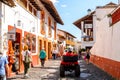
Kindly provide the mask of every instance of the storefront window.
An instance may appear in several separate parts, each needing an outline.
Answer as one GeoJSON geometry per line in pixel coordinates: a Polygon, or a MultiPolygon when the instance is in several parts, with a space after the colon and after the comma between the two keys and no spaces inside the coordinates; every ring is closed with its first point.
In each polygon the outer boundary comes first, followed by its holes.
{"type": "Polygon", "coordinates": [[[34,53],[36,53],[36,36],[30,33],[28,33],[24,36],[26,37],[25,44],[29,47],[27,48],[31,48],[31,52],[34,53]]]}
{"type": "Polygon", "coordinates": [[[32,36],[32,41],[31,39],[32,43],[32,52],[35,53],[36,51],[36,36],[32,36]]]}

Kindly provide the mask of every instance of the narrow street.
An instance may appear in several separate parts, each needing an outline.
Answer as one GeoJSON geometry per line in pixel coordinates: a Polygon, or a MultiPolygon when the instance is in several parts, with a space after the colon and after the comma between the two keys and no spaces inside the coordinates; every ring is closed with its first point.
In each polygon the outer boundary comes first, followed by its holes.
{"type": "Polygon", "coordinates": [[[34,67],[29,70],[29,77],[28,79],[24,79],[23,76],[23,74],[22,73],[17,75],[13,77],[8,79],[9,80],[114,80],[113,78],[106,73],[101,70],[95,66],[91,63],[87,65],[83,59],[79,60],[81,75],[80,73],[80,77],[76,78],[74,74],[74,72],[65,72],[65,77],[63,78],[62,79],[59,75],[59,71],[60,59],[56,59],[58,60],[52,60],[46,61],[45,66],[44,68],[43,68],[39,66],[34,67]]]}
{"type": "Polygon", "coordinates": [[[0,0],[0,58],[0,80],[4,79],[6,75],[8,79],[3,80],[120,80],[120,45],[118,45],[120,42],[120,0],[85,0],[83,1],[79,0],[0,0]],[[62,62],[62,66],[60,66],[60,58],[52,61],[52,58],[63,56],[69,50],[73,53],[84,56],[84,58],[80,59],[78,64],[77,56],[73,57],[74,58],[65,57],[66,61],[68,58],[68,64],[73,65],[66,67],[66,63],[62,62]],[[27,78],[27,73],[30,61],[33,67],[29,69],[29,79],[24,79],[24,75],[23,73],[24,71],[27,78]],[[39,59],[43,60],[46,59],[45,68],[41,67],[39,59]],[[88,62],[90,58],[91,63],[87,65],[84,59],[85,58],[88,62]],[[66,70],[65,77],[59,77],[64,75],[64,70],[66,70]],[[42,51],[44,53],[43,56],[41,55],[42,51]],[[72,61],[74,62],[69,62],[69,58],[72,61]],[[72,69],[76,69],[73,72],[72,69]],[[80,77],[74,77],[78,75],[80,77]],[[60,69],[62,71],[59,71],[59,67],[60,69]],[[72,48],[71,51],[70,47],[72,48]],[[69,70],[70,72],[66,71],[69,70]],[[75,65],[74,63],[75,60],[75,65]]]}

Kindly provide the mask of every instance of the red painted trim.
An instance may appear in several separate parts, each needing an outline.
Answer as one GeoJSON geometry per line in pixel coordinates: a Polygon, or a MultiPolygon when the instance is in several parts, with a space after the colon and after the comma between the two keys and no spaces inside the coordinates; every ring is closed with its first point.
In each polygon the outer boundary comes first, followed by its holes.
{"type": "Polygon", "coordinates": [[[118,22],[119,20],[120,22],[120,8],[116,10],[112,15],[112,24],[114,24],[118,22]]]}
{"type": "Polygon", "coordinates": [[[95,55],[91,55],[91,62],[106,72],[119,80],[120,80],[120,62],[116,61],[106,58],[100,57],[95,55]]]}

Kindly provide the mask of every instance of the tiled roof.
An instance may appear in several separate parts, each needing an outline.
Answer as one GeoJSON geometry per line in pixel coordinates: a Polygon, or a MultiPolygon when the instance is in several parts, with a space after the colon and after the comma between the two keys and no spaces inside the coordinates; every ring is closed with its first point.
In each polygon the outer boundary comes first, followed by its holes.
{"type": "Polygon", "coordinates": [[[38,10],[40,11],[41,10],[40,6],[37,1],[38,0],[29,0],[32,5],[38,10]]]}
{"type": "Polygon", "coordinates": [[[71,36],[74,38],[77,38],[75,36],[68,32],[60,29],[58,29],[58,30],[70,35],[71,36]]]}
{"type": "Polygon", "coordinates": [[[92,22],[92,15],[93,15],[95,11],[93,12],[90,13],[90,14],[83,17],[79,19],[73,23],[74,25],[81,29],[81,21],[83,21],[87,23],[91,22],[90,23],[92,22]]]}
{"type": "Polygon", "coordinates": [[[104,6],[97,6],[97,8],[112,8],[117,7],[117,4],[116,4],[112,2],[109,3],[104,6]]]}
{"type": "Polygon", "coordinates": [[[58,21],[58,23],[63,25],[64,24],[59,15],[56,9],[53,4],[50,0],[40,0],[45,7],[53,17],[56,21],[57,23],[58,21]]]}
{"type": "Polygon", "coordinates": [[[14,1],[12,0],[0,0],[2,2],[7,5],[11,7],[14,7],[15,5],[14,1]]]}

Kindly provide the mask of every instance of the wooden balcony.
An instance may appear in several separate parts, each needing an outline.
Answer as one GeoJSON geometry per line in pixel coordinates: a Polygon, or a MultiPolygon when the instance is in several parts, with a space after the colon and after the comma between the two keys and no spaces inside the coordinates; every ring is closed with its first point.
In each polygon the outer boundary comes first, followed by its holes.
{"type": "Polygon", "coordinates": [[[88,41],[86,42],[93,41],[93,38],[83,38],[83,41],[88,41]]]}
{"type": "Polygon", "coordinates": [[[66,40],[66,44],[75,45],[75,42],[68,40],[66,40]]]}

